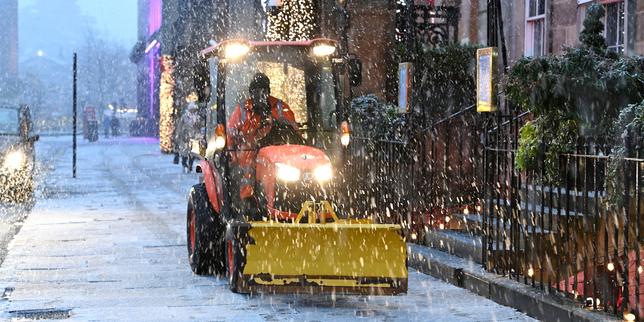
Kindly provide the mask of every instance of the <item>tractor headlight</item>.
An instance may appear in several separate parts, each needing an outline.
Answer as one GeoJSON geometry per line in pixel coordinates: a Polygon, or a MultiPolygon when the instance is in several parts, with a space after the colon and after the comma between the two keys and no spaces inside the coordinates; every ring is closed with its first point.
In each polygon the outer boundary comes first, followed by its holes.
{"type": "Polygon", "coordinates": [[[281,180],[284,181],[289,182],[293,182],[299,180],[301,174],[300,170],[292,166],[280,163],[276,163],[276,177],[281,180]]]}
{"type": "Polygon", "coordinates": [[[3,163],[3,168],[8,169],[6,170],[14,171],[20,169],[24,163],[26,158],[23,152],[19,150],[16,150],[11,152],[7,154],[3,163]]]}
{"type": "Polygon", "coordinates": [[[221,150],[225,147],[226,143],[225,128],[223,124],[218,124],[215,131],[215,147],[217,150],[221,150]]]}
{"type": "Polygon", "coordinates": [[[341,139],[341,144],[346,148],[349,144],[351,139],[349,123],[347,121],[343,121],[341,124],[341,136],[340,141],[341,139]]]}
{"type": "Polygon", "coordinates": [[[250,46],[248,43],[240,41],[237,41],[226,44],[224,48],[224,58],[234,60],[240,58],[245,55],[250,51],[250,46]]]}
{"type": "Polygon", "coordinates": [[[325,57],[333,55],[336,51],[336,42],[326,39],[317,39],[312,41],[312,45],[311,50],[313,55],[319,57],[325,57]]]}
{"type": "Polygon", "coordinates": [[[320,44],[315,46],[312,49],[314,55],[320,57],[329,56],[336,52],[336,47],[328,44],[320,44]]]}
{"type": "Polygon", "coordinates": [[[225,137],[221,136],[216,136],[214,144],[216,150],[222,150],[225,146],[226,142],[225,137]]]}
{"type": "Polygon", "coordinates": [[[325,182],[331,180],[333,176],[333,173],[332,168],[330,164],[326,165],[325,165],[317,167],[314,171],[314,175],[317,181],[321,182],[325,182]]]}

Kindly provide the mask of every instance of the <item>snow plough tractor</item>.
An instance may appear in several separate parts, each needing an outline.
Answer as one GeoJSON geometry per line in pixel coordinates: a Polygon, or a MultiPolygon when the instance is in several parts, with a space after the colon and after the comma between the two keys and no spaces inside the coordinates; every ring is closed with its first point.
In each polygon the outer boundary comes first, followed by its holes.
{"type": "Polygon", "coordinates": [[[344,59],[335,56],[336,42],[328,39],[317,39],[309,41],[285,42],[260,42],[240,40],[227,40],[200,52],[208,63],[210,76],[206,148],[196,148],[194,152],[202,157],[196,169],[202,182],[191,187],[187,211],[187,245],[191,270],[197,274],[212,274],[227,278],[230,290],[240,293],[354,294],[373,295],[405,294],[407,289],[406,245],[400,225],[376,223],[369,214],[355,215],[355,211],[349,212],[339,196],[348,194],[342,183],[343,154],[351,139],[348,123],[342,105],[340,74],[346,64],[344,59]],[[297,125],[276,118],[251,152],[232,145],[227,137],[234,129],[226,127],[232,114],[249,100],[249,84],[257,73],[262,73],[270,78],[270,95],[277,98],[292,111],[297,125]],[[238,174],[236,161],[239,153],[254,152],[254,209],[241,207],[240,187],[246,178],[238,174]]]}

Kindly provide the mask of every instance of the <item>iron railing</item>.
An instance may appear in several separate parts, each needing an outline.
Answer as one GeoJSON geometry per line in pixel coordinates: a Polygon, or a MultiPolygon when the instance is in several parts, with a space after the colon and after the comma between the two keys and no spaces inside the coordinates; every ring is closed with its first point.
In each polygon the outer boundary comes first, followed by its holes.
{"type": "Polygon", "coordinates": [[[642,224],[639,219],[644,213],[644,196],[642,190],[644,163],[637,146],[632,157],[613,157],[603,143],[591,142],[579,145],[576,153],[564,154],[559,157],[557,177],[547,176],[543,153],[536,171],[518,172],[514,167],[516,151],[511,145],[500,148],[486,146],[485,205],[483,214],[484,264],[488,270],[547,291],[560,294],[582,302],[590,309],[604,311],[620,315],[631,313],[638,317],[644,317],[644,304],[640,298],[641,290],[640,275],[643,271],[641,261],[642,224]]]}
{"type": "Polygon", "coordinates": [[[422,242],[427,229],[444,227],[446,216],[454,212],[461,212],[466,208],[473,212],[481,196],[482,172],[481,164],[483,149],[483,124],[477,119],[474,107],[470,107],[436,122],[433,126],[410,135],[408,141],[395,141],[364,138],[353,138],[347,153],[348,170],[346,176],[348,185],[350,210],[375,214],[380,221],[401,223],[410,239],[422,242]]]}

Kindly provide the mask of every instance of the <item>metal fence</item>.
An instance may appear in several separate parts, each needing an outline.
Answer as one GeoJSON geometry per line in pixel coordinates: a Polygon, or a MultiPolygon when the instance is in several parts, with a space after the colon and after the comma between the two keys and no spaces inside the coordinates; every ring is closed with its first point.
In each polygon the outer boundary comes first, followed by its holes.
{"type": "Polygon", "coordinates": [[[348,150],[346,176],[348,185],[350,213],[367,213],[374,216],[378,222],[402,223],[407,221],[404,217],[408,210],[412,200],[416,199],[420,195],[416,189],[418,182],[414,174],[418,166],[415,155],[415,151],[408,142],[376,140],[368,138],[353,138],[348,150]]]}
{"type": "Polygon", "coordinates": [[[631,313],[639,317],[644,316],[644,304],[640,298],[642,265],[641,232],[643,228],[640,217],[644,215],[644,195],[642,191],[644,160],[640,156],[640,147],[635,147],[632,157],[611,158],[609,148],[595,140],[578,145],[577,152],[559,156],[556,178],[547,177],[542,153],[537,171],[519,172],[514,169],[515,149],[509,145],[502,148],[486,147],[485,152],[485,204],[483,216],[483,260],[488,270],[553,293],[557,293],[579,301],[589,308],[621,315],[631,313]]]}
{"type": "Polygon", "coordinates": [[[374,213],[380,222],[393,222],[402,224],[408,237],[413,241],[423,241],[426,230],[432,228],[440,228],[444,225],[446,216],[453,212],[462,212],[465,207],[473,211],[481,195],[482,177],[481,163],[483,150],[482,139],[482,124],[477,119],[473,106],[435,123],[430,128],[419,130],[406,141],[391,141],[366,138],[353,138],[347,153],[348,169],[345,177],[348,178],[350,211],[374,213]]]}

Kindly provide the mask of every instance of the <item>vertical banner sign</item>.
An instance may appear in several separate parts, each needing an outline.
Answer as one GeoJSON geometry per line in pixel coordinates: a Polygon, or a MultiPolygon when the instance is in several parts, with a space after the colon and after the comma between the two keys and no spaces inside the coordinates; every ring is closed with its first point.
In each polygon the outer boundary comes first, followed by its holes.
{"type": "Polygon", "coordinates": [[[399,63],[398,78],[399,89],[398,104],[400,113],[406,113],[410,111],[411,103],[412,92],[413,68],[413,63],[399,63]]]}
{"type": "Polygon", "coordinates": [[[477,49],[477,112],[492,112],[496,111],[496,79],[497,67],[496,69],[497,53],[496,48],[492,47],[477,49]]]}

